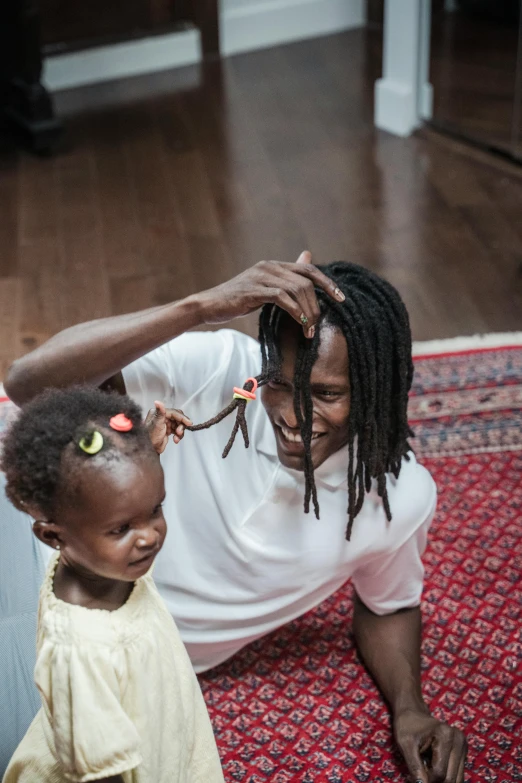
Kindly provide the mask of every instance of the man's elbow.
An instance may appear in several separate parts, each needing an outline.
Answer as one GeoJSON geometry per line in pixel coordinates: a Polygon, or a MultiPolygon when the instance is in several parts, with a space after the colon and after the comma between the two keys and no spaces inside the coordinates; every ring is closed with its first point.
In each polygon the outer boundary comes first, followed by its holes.
{"type": "Polygon", "coordinates": [[[7,395],[18,407],[29,401],[34,395],[31,391],[27,362],[23,357],[14,361],[8,369],[4,382],[4,388],[7,395]]]}

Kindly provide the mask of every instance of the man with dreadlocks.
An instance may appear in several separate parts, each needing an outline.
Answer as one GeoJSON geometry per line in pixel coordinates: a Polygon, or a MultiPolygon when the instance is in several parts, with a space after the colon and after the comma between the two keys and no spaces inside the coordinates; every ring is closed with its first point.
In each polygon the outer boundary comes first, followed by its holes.
{"type": "MultiPolygon", "coordinates": [[[[251,642],[317,605],[351,577],[355,589],[354,632],[360,652],[392,710],[395,736],[414,781],[463,783],[466,748],[463,733],[432,718],[422,697],[420,671],[422,556],[436,503],[435,483],[410,450],[406,403],[412,380],[411,339],[407,312],[395,288],[366,269],[340,261],[318,269],[305,252],[295,264],[264,261],[224,284],[177,302],[138,313],[94,321],[65,330],[12,365],[5,384],[8,394],[20,405],[48,386],[65,387],[81,381],[126,391],[147,409],[158,399],[175,408],[185,407],[195,424],[181,451],[167,448],[162,457],[167,489],[165,516],[171,520],[169,535],[156,563],[155,578],[198,672],[214,667],[251,642]],[[187,332],[195,327],[225,322],[260,308],[259,343],[235,331],[187,332]],[[233,442],[240,428],[247,448],[233,442]],[[261,402],[253,402],[259,386],[261,402]]],[[[157,406],[158,428],[167,427],[163,407],[157,406]]],[[[178,427],[173,433],[177,441],[184,434],[178,427]]]]}

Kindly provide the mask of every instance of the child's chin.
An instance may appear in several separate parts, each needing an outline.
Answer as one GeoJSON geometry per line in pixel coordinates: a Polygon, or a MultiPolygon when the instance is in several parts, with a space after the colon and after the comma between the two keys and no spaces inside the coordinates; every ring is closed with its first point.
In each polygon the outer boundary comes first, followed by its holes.
{"type": "Polygon", "coordinates": [[[139,574],[141,575],[147,573],[151,567],[155,559],[157,552],[147,557],[129,564],[128,572],[132,574],[139,574]]]}

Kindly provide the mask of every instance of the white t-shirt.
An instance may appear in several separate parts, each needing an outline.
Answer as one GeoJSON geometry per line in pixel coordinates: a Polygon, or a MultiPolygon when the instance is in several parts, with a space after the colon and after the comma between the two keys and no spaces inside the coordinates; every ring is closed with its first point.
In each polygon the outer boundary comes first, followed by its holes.
{"type": "MultiPolygon", "coordinates": [[[[393,520],[388,523],[376,489],[368,494],[354,525],[350,543],[345,540],[347,497],[347,448],[335,453],[315,471],[321,519],[303,511],[304,474],[283,467],[278,460],[274,432],[259,398],[246,407],[251,446],[246,450],[240,432],[226,461],[221,456],[234,422],[235,413],[207,430],[187,434],[178,447],[170,443],[162,456],[167,492],[164,509],[169,528],[165,544],[155,563],[154,577],[161,594],[175,620],[197,673],[223,662],[247,644],[318,605],[350,577],[362,601],[377,615],[420,604],[424,572],[421,560],[436,503],[436,488],[430,473],[411,456],[404,461],[399,479],[388,476],[387,485],[393,520]]],[[[127,392],[143,407],[144,415],[158,398],[169,407],[181,408],[196,424],[208,420],[231,401],[234,386],[242,386],[247,377],[258,374],[260,367],[259,343],[233,330],[184,334],[134,362],[123,370],[127,392]]]]}

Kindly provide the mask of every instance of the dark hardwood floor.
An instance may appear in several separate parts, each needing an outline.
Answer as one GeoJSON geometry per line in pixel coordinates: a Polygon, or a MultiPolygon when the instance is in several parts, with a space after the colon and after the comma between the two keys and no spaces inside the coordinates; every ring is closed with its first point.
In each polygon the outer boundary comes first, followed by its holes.
{"type": "MultiPolygon", "coordinates": [[[[263,258],[294,260],[302,249],[309,247],[318,263],[341,258],[363,263],[398,286],[409,308],[416,340],[522,328],[522,180],[519,169],[467,154],[461,145],[439,141],[430,133],[403,140],[373,129],[373,81],[379,74],[379,37],[362,31],[353,32],[240,56],[181,71],[63,93],[55,101],[68,126],[68,148],[54,159],[38,159],[12,150],[5,141],[0,156],[0,378],[11,361],[60,329],[80,321],[163,303],[215,284],[263,258]]],[[[255,318],[235,325],[253,332],[255,318]]]]}

